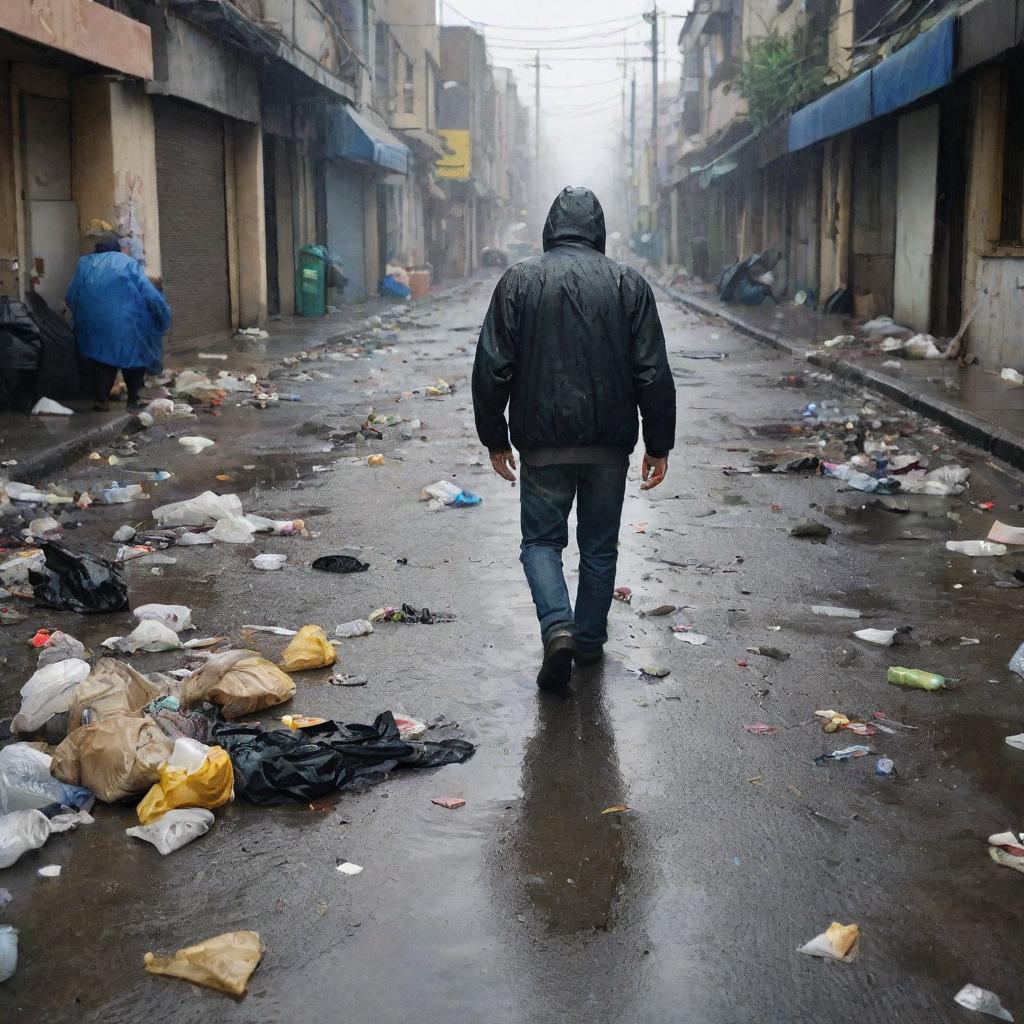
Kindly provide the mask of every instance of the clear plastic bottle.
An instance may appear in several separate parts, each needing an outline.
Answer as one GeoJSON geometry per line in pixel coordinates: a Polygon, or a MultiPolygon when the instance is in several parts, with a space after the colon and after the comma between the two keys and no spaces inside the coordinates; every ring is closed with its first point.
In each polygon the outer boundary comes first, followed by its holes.
{"type": "Polygon", "coordinates": [[[1000,556],[1006,554],[1007,550],[1005,545],[987,540],[971,540],[967,541],[946,541],[946,550],[971,556],[1000,556]]]}
{"type": "Polygon", "coordinates": [[[946,681],[943,676],[923,670],[900,667],[889,667],[887,674],[887,680],[891,684],[909,688],[916,688],[929,691],[933,691],[945,688],[946,681]]]}

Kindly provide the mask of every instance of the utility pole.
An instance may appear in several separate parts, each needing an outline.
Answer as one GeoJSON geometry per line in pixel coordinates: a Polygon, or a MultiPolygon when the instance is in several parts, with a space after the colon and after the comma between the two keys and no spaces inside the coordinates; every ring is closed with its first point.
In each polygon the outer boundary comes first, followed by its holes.
{"type": "Polygon", "coordinates": [[[651,126],[652,146],[657,147],[658,125],[658,68],[659,50],[658,27],[658,11],[655,3],[650,14],[651,30],[651,43],[652,91],[652,112],[651,126]]]}
{"type": "Polygon", "coordinates": [[[630,124],[630,174],[631,182],[635,175],[636,163],[636,74],[634,69],[631,81],[630,124]]]}
{"type": "Polygon", "coordinates": [[[540,172],[540,53],[538,49],[535,53],[535,168],[534,172],[538,197],[541,193],[540,172]]]}

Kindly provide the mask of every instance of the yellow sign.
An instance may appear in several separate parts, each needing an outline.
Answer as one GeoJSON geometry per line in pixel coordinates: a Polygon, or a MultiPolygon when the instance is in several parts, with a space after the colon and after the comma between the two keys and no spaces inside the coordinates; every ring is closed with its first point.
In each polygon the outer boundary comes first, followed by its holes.
{"type": "Polygon", "coordinates": [[[439,158],[436,164],[438,177],[456,180],[469,180],[471,173],[471,160],[470,131],[461,129],[451,130],[442,130],[440,132],[444,139],[448,150],[452,151],[439,158]]]}

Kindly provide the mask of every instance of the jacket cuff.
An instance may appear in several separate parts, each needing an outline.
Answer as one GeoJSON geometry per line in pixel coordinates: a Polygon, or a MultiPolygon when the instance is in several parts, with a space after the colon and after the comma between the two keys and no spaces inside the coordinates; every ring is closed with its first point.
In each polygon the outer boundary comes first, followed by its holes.
{"type": "Polygon", "coordinates": [[[645,445],[645,451],[647,455],[653,458],[667,458],[671,449],[658,449],[645,445]]]}

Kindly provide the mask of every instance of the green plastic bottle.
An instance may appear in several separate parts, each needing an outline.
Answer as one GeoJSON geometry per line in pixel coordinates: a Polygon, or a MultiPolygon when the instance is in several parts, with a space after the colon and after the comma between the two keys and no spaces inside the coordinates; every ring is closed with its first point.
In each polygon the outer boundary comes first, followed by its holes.
{"type": "Polygon", "coordinates": [[[887,674],[887,679],[890,684],[911,688],[933,691],[945,688],[946,683],[945,676],[923,670],[900,667],[889,667],[887,674]]]}

